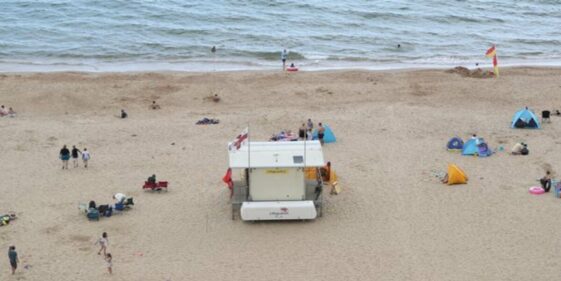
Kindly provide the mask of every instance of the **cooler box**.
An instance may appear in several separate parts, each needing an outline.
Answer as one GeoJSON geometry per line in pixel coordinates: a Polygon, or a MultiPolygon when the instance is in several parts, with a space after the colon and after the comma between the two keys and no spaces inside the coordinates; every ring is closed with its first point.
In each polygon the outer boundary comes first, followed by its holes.
{"type": "Polygon", "coordinates": [[[263,201],[259,202],[243,202],[240,213],[242,220],[248,221],[265,220],[297,220],[314,219],[318,216],[313,201],[263,201]]]}

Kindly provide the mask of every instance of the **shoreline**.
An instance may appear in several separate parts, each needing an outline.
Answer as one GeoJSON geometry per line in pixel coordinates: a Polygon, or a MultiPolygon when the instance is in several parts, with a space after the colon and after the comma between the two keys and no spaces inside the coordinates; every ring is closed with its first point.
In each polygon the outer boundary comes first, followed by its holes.
{"type": "MultiPolygon", "coordinates": [[[[32,62],[0,62],[0,73],[53,73],[70,72],[93,73],[136,73],[159,72],[195,73],[228,72],[277,71],[282,67],[279,62],[249,62],[219,61],[215,62],[205,61],[162,61],[140,62],[103,62],[89,61],[36,63],[32,62]]],[[[403,63],[399,62],[389,63],[338,61],[295,61],[299,71],[306,72],[339,71],[394,71],[437,70],[449,69],[459,66],[474,70],[476,61],[471,62],[431,63],[403,63]]],[[[534,60],[530,61],[517,60],[499,60],[499,68],[508,68],[530,67],[539,68],[561,68],[561,61],[534,60]]],[[[492,69],[491,60],[483,59],[478,64],[481,69],[492,69]]]]}

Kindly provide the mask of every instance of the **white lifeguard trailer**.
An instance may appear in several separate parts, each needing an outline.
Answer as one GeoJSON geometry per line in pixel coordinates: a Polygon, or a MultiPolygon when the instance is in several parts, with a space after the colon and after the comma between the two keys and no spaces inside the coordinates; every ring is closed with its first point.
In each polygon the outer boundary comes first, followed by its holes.
{"type": "Polygon", "coordinates": [[[236,149],[229,149],[229,167],[234,171],[239,170],[240,177],[233,180],[232,211],[232,218],[234,220],[237,212],[243,221],[271,220],[309,220],[321,216],[322,204],[322,190],[323,184],[320,173],[320,168],[324,166],[324,160],[320,141],[280,141],[278,142],[250,142],[236,149]]]}

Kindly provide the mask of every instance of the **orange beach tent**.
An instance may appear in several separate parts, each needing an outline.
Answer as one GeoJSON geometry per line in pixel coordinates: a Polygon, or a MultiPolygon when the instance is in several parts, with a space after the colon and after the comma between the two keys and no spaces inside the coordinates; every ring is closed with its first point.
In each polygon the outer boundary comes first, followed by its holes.
{"type": "Polygon", "coordinates": [[[449,164],[448,167],[448,180],[447,184],[449,185],[458,184],[466,184],[468,179],[467,175],[464,171],[454,164],[449,164]]]}

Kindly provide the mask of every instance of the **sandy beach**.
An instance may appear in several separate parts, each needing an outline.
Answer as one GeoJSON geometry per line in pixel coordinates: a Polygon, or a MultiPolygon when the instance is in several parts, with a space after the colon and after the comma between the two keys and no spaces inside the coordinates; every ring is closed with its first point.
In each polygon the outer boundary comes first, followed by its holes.
{"type": "Polygon", "coordinates": [[[561,200],[550,194],[535,196],[527,192],[549,168],[560,177],[561,141],[561,117],[555,117],[540,130],[517,130],[509,128],[513,113],[526,105],[536,111],[561,109],[561,68],[503,68],[499,79],[467,78],[441,70],[403,71],[338,71],[285,73],[275,72],[157,73],[84,74],[78,73],[0,74],[0,103],[17,110],[17,118],[0,117],[0,212],[15,211],[20,217],[11,224],[0,228],[0,250],[7,252],[10,245],[16,245],[21,262],[17,275],[10,276],[7,256],[0,258],[0,280],[13,280],[397,280],[558,280],[561,249],[559,214],[561,200]],[[324,146],[324,154],[340,177],[341,195],[327,196],[323,217],[311,222],[270,222],[248,223],[231,220],[228,190],[221,180],[228,165],[227,143],[249,124],[251,140],[267,140],[272,133],[285,129],[296,130],[306,118],[331,125],[338,142],[324,146]],[[455,135],[465,139],[475,133],[485,139],[493,149],[503,145],[507,151],[519,140],[528,143],[530,155],[522,157],[500,152],[488,158],[467,157],[445,150],[446,141],[455,135]],[[134,197],[136,205],[128,212],[91,223],[78,209],[78,202],[111,203],[117,191],[134,197]],[[91,151],[90,167],[62,170],[58,154],[64,144],[91,151]],[[445,170],[448,163],[456,163],[469,175],[468,185],[445,186],[433,174],[445,170]],[[109,251],[113,256],[113,276],[109,276],[94,244],[104,230],[109,234],[109,251]],[[171,183],[169,193],[142,192],[143,181],[152,174],[171,183]],[[221,119],[219,125],[197,126],[194,122],[205,117],[221,119]],[[157,111],[147,109],[153,99],[163,107],[157,111]],[[218,104],[204,98],[217,93],[222,98],[218,104]],[[117,118],[121,107],[130,113],[127,119],[117,118]]]}

